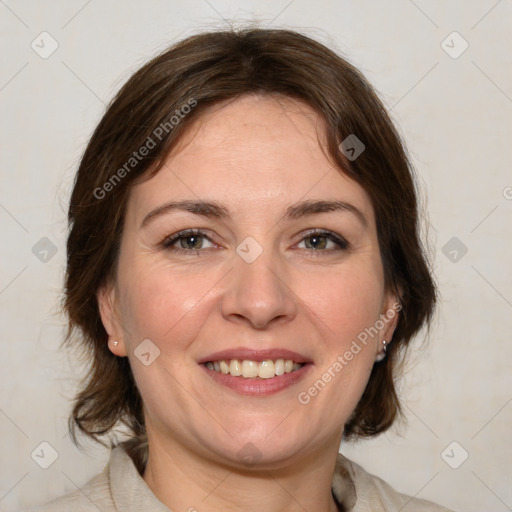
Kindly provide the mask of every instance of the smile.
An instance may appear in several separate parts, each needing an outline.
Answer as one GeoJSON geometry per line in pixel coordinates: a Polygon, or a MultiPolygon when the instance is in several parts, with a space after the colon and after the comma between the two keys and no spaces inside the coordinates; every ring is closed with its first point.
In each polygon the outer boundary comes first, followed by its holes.
{"type": "Polygon", "coordinates": [[[261,361],[232,359],[228,360],[209,361],[203,364],[210,370],[227,375],[249,379],[259,378],[260,379],[268,379],[297,371],[304,365],[301,363],[297,363],[290,359],[277,359],[275,360],[269,359],[261,361]]]}

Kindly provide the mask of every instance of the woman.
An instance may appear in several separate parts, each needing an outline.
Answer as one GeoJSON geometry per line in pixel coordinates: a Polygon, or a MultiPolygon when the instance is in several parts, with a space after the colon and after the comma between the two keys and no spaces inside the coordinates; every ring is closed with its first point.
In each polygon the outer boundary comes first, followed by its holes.
{"type": "Polygon", "coordinates": [[[162,53],[133,75],[111,103],[83,155],[71,199],[65,307],[70,320],[70,336],[88,350],[92,367],[74,406],[70,426],[97,440],[124,425],[125,441],[113,437],[111,459],[104,471],[79,490],[39,510],[164,511],[305,510],[319,512],[348,511],[447,510],[432,503],[404,496],[338,453],[341,439],[374,436],[387,430],[401,410],[394,385],[397,367],[411,338],[431,319],[436,293],[418,235],[417,205],[412,172],[399,137],[371,87],[356,69],[319,43],[292,31],[254,29],[203,34],[191,37],[162,53]]]}

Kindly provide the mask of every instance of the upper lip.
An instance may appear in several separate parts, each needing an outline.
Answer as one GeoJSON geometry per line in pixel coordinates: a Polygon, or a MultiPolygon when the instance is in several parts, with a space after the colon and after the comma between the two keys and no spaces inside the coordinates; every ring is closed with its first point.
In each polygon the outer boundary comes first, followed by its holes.
{"type": "Polygon", "coordinates": [[[213,353],[199,359],[198,363],[201,364],[208,362],[213,362],[223,360],[250,360],[260,362],[266,360],[278,360],[276,359],[292,360],[297,363],[311,363],[312,360],[303,355],[291,350],[279,348],[265,349],[254,349],[241,347],[239,348],[227,349],[213,353]]]}

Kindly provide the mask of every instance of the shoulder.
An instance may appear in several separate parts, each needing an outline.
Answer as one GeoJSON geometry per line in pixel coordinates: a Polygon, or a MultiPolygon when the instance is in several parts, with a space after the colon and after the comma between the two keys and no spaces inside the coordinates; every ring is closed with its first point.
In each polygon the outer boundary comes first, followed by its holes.
{"type": "Polygon", "coordinates": [[[409,496],[401,493],[395,490],[382,479],[369,473],[356,463],[339,454],[337,464],[337,468],[341,466],[344,467],[351,477],[355,491],[356,497],[352,512],[368,512],[372,511],[393,512],[400,510],[404,512],[453,512],[446,508],[429,501],[409,496]]]}
{"type": "Polygon", "coordinates": [[[29,509],[25,512],[98,512],[98,510],[105,512],[116,510],[112,499],[110,486],[109,471],[109,465],[107,465],[103,471],[92,478],[82,487],[61,497],[55,499],[44,505],[29,509]]]}
{"type": "Polygon", "coordinates": [[[111,450],[110,459],[102,472],[91,479],[82,487],[72,492],[54,500],[41,507],[30,510],[26,512],[114,512],[120,511],[129,512],[149,511],[154,512],[169,512],[169,509],[156,498],[139,473],[134,462],[123,445],[118,445],[111,450]]]}

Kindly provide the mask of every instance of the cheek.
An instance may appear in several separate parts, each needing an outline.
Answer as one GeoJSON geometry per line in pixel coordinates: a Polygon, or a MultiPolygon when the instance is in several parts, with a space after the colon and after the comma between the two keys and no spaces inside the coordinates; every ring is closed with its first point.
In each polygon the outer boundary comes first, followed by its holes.
{"type": "Polygon", "coordinates": [[[310,279],[302,278],[297,295],[301,298],[306,306],[313,314],[313,318],[319,319],[328,340],[340,350],[354,339],[366,328],[374,324],[379,317],[384,290],[378,267],[374,268],[367,265],[349,265],[337,271],[330,270],[322,274],[318,274],[310,279]]]}
{"type": "Polygon", "coordinates": [[[122,316],[127,323],[126,328],[129,333],[130,345],[135,344],[146,338],[152,339],[158,345],[171,338],[174,346],[178,346],[193,338],[194,333],[200,330],[202,324],[201,315],[208,301],[208,292],[213,289],[217,280],[212,273],[198,271],[192,272],[185,270],[181,272],[162,265],[155,265],[147,262],[142,265],[133,265],[130,272],[125,272],[121,294],[121,306],[122,316]]]}
{"type": "Polygon", "coordinates": [[[373,367],[375,355],[374,346],[376,339],[366,334],[379,318],[382,298],[384,293],[382,281],[379,277],[379,267],[352,265],[336,272],[330,271],[323,276],[317,275],[307,284],[305,278],[299,296],[304,299],[305,310],[311,312],[310,318],[316,323],[323,345],[322,355],[315,378],[303,390],[305,399],[310,400],[309,405],[322,409],[327,404],[337,413],[332,416],[332,422],[345,421],[350,413],[356,406],[363,392],[373,367]]]}
{"type": "MultiPolygon", "coordinates": [[[[210,278],[203,272],[192,273],[176,271],[147,263],[139,267],[133,266],[128,276],[123,280],[124,287],[121,291],[122,316],[126,323],[126,345],[135,379],[149,411],[158,411],[161,404],[169,401],[168,391],[176,384],[171,376],[186,375],[186,366],[191,362],[185,356],[208,318],[207,311],[211,306],[209,293],[218,279],[210,278]],[[149,366],[145,366],[137,360],[138,347],[147,338],[158,348],[158,355],[149,366]]],[[[181,399],[178,391],[172,395],[184,412],[190,404],[181,399]]]]}

